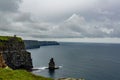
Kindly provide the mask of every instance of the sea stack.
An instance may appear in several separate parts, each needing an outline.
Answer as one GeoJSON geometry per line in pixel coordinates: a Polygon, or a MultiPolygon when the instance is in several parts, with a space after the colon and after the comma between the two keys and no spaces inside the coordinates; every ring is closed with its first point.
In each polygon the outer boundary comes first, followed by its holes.
{"type": "Polygon", "coordinates": [[[47,65],[49,65],[48,69],[50,70],[54,70],[55,68],[55,63],[53,58],[51,58],[49,64],[47,65]]]}

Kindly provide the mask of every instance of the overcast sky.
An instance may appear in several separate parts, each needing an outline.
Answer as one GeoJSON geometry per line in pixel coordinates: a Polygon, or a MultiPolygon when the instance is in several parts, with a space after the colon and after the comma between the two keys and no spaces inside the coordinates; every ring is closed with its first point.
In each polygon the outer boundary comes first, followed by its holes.
{"type": "Polygon", "coordinates": [[[81,39],[87,39],[85,38],[94,39],[99,38],[103,39],[107,38],[111,38],[111,40],[111,41],[115,42],[112,39],[116,39],[114,40],[116,41],[120,39],[120,0],[0,0],[0,34],[3,35],[12,35],[16,34],[16,35],[20,36],[25,39],[41,39],[48,38],[63,39],[67,38],[67,40],[73,38],[79,41],[78,38],[81,39]]]}

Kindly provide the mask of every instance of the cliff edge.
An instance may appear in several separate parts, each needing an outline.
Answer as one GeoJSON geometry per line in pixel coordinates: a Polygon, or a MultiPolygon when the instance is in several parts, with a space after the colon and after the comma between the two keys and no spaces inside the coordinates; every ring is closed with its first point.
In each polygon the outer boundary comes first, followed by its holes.
{"type": "Polygon", "coordinates": [[[0,36],[0,67],[2,68],[7,66],[13,69],[22,69],[31,70],[33,67],[32,62],[31,55],[30,53],[26,51],[25,46],[23,41],[20,37],[12,36],[14,37],[10,36],[0,36]]]}

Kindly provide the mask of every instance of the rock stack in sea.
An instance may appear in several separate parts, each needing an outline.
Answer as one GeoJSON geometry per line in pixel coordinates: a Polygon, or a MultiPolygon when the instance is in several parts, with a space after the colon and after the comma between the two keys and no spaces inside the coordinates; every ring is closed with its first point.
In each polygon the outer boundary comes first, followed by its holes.
{"type": "Polygon", "coordinates": [[[49,64],[48,63],[49,67],[48,66],[49,70],[54,70],[55,68],[55,63],[53,58],[51,58],[49,64]]]}
{"type": "Polygon", "coordinates": [[[0,36],[0,67],[2,68],[7,66],[13,69],[22,69],[31,70],[33,67],[32,62],[31,55],[30,53],[26,51],[25,46],[23,41],[20,37],[12,36],[14,37],[8,36],[0,36]]]}

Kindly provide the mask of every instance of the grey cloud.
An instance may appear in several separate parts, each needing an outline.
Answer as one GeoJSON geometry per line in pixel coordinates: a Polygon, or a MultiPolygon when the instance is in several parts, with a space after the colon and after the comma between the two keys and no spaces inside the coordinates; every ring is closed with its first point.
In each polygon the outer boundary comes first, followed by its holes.
{"type": "Polygon", "coordinates": [[[68,36],[80,38],[78,37],[92,37],[90,38],[98,37],[102,38],[103,37],[118,37],[117,33],[118,34],[120,34],[118,27],[119,28],[118,22],[114,22],[114,25],[112,20],[107,21],[109,20],[105,21],[107,20],[102,21],[98,21],[90,22],[86,21],[82,16],[82,20],[81,21],[81,16],[77,15],[73,17],[73,15],[71,20],[71,16],[67,21],[66,23],[66,21],[61,25],[59,27],[59,31],[58,29],[56,33],[60,34],[57,36],[62,35],[63,35],[67,37],[68,36]],[[115,36],[112,36],[113,35],[115,36]]]}
{"type": "Polygon", "coordinates": [[[32,23],[28,23],[24,25],[28,26],[34,30],[41,31],[47,31],[51,29],[53,25],[51,23],[41,22],[30,22],[32,23]]]}
{"type": "Polygon", "coordinates": [[[100,37],[98,38],[107,37],[120,37],[119,34],[120,34],[119,25],[120,25],[119,22],[114,22],[114,25],[113,22],[110,20],[106,20],[99,22],[101,21],[97,21],[89,22],[85,20],[87,19],[82,16],[75,14],[69,18],[60,24],[53,24],[45,22],[38,21],[36,22],[32,21],[34,22],[29,22],[29,18],[27,22],[21,21],[14,21],[14,18],[12,19],[14,23],[10,23],[11,21],[9,23],[9,19],[8,22],[9,24],[4,25],[6,24],[4,24],[1,28],[0,26],[0,30],[10,33],[14,34],[14,33],[18,35],[25,36],[27,36],[35,38],[81,38],[86,37],[93,38],[100,37]]]}
{"type": "Polygon", "coordinates": [[[29,13],[20,13],[16,15],[14,19],[15,21],[20,22],[33,22],[31,18],[31,14],[29,13]]]}
{"type": "Polygon", "coordinates": [[[22,1],[20,0],[0,0],[0,11],[7,12],[14,12],[15,11],[16,12],[18,10],[19,6],[18,4],[22,1]]]}
{"type": "MultiPolygon", "coordinates": [[[[119,7],[119,3],[120,1],[115,0],[115,4],[114,1],[110,0],[106,0],[106,5],[103,0],[100,1],[99,4],[95,5],[95,6],[88,10],[87,9],[82,11],[78,9],[77,8],[78,12],[75,11],[63,14],[60,16],[55,14],[55,17],[52,18],[54,18],[51,22],[48,20],[50,22],[44,21],[41,19],[34,19],[34,15],[33,14],[20,11],[18,11],[20,0],[12,0],[10,1],[6,0],[2,1],[0,0],[0,27],[0,34],[9,35],[14,34],[26,37],[39,38],[87,38],[85,37],[92,38],[98,38],[109,37],[113,38],[117,37],[120,38],[120,17],[119,12],[120,14],[119,7]],[[3,5],[1,5],[1,4],[5,4],[3,5]],[[63,20],[58,20],[61,19],[63,20]],[[9,7],[10,6],[12,7],[9,7]],[[66,15],[67,14],[69,15],[66,15]],[[74,15],[71,15],[72,14],[74,15]],[[70,15],[72,16],[69,16],[70,15]]],[[[52,15],[54,16],[53,13],[52,15]]],[[[44,15],[39,15],[42,16],[44,15]]],[[[49,17],[48,18],[49,20],[49,17]]]]}

